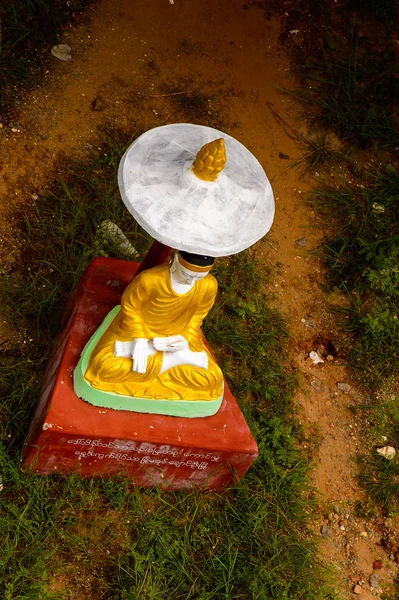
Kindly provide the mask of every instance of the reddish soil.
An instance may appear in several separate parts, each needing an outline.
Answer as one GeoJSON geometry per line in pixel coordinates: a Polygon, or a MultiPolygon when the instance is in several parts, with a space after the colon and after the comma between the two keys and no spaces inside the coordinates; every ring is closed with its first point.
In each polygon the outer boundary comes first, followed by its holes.
{"type": "Polygon", "coordinates": [[[89,10],[92,22],[68,28],[61,39],[72,47],[72,60],[68,62],[53,60],[43,83],[15,106],[10,122],[4,118],[0,132],[1,153],[0,189],[4,222],[2,243],[8,256],[12,255],[12,207],[40,193],[57,176],[62,176],[62,157],[82,157],[99,139],[97,129],[109,124],[133,133],[167,123],[186,121],[215,126],[236,137],[250,149],[264,166],[275,192],[276,216],[271,232],[258,248],[258,255],[276,268],[271,288],[277,307],[287,316],[290,330],[289,355],[301,381],[296,400],[299,416],[305,426],[309,440],[303,446],[315,459],[314,482],[320,496],[320,514],[314,516],[314,532],[320,539],[321,559],[336,565],[343,598],[360,597],[364,599],[380,597],[380,591],[369,587],[375,559],[381,559],[383,567],[376,572],[384,591],[396,573],[396,565],[378,544],[384,526],[378,517],[367,523],[355,517],[353,504],[362,496],[356,482],[355,454],[363,443],[350,406],[362,400],[339,354],[339,332],[326,306],[330,300],[319,286],[324,280],[323,264],[309,252],[321,242],[320,224],[304,196],[318,178],[302,178],[300,168],[290,168],[303,157],[303,150],[295,139],[294,131],[308,135],[300,110],[291,97],[280,94],[280,89],[291,89],[298,84],[280,40],[281,17],[266,12],[264,3],[233,0],[223,2],[175,0],[104,0],[89,10]],[[314,366],[308,354],[319,347],[324,363],[314,366]],[[336,383],[350,384],[349,393],[341,392],[336,383]],[[353,595],[354,585],[361,594],[353,595]]]}

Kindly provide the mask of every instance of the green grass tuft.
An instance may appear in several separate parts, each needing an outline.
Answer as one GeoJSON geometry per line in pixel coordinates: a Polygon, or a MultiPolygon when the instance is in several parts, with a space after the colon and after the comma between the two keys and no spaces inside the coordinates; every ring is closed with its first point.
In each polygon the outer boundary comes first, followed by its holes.
{"type": "Polygon", "coordinates": [[[397,156],[397,147],[399,143],[399,132],[397,118],[397,100],[399,91],[398,64],[394,47],[387,42],[383,51],[377,53],[372,48],[372,44],[367,44],[354,30],[347,42],[343,41],[341,49],[326,47],[320,55],[314,58],[309,58],[299,67],[299,73],[303,80],[303,87],[293,92],[294,96],[304,103],[308,119],[321,130],[331,132],[349,144],[361,149],[377,146],[388,150],[397,156]]]}
{"type": "Polygon", "coordinates": [[[398,513],[399,509],[399,463],[396,458],[389,460],[375,453],[370,460],[370,456],[364,456],[359,459],[359,481],[366,491],[374,506],[381,507],[386,515],[398,513]]]}

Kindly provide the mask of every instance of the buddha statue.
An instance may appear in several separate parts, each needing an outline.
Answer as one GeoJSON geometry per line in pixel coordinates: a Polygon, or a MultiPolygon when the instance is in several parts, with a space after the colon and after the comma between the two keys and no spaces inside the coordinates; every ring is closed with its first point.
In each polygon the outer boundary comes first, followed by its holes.
{"type": "Polygon", "coordinates": [[[214,262],[213,258],[181,251],[175,253],[171,264],[164,264],[142,272],[131,282],[122,297],[120,310],[98,342],[91,355],[84,378],[95,389],[136,398],[175,400],[202,401],[218,399],[222,394],[223,374],[206,347],[200,330],[202,322],[214,303],[217,291],[217,281],[210,271],[214,262]]]}
{"type": "Polygon", "coordinates": [[[186,417],[211,416],[220,408],[224,394],[222,373],[205,344],[201,331],[201,323],[215,302],[217,283],[210,271],[215,257],[228,256],[249,247],[267,232],[273,220],[274,208],[273,193],[263,168],[247,148],[230,136],[209,127],[181,123],[158,127],[144,133],[133,142],[123,155],[118,170],[118,181],[122,200],[136,221],[164,248],[179,248],[170,263],[144,270],[134,278],[122,296],[120,307],[115,307],[86,345],[74,373],[74,389],[77,396],[94,405],[108,408],[186,417]]]}

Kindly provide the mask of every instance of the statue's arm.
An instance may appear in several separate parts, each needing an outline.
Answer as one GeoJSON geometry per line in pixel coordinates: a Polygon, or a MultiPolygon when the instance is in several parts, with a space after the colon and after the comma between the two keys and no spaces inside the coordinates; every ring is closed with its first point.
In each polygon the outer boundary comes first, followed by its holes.
{"type": "Polygon", "coordinates": [[[201,326],[203,321],[213,306],[216,298],[218,286],[216,278],[211,274],[207,276],[207,285],[204,293],[200,301],[196,312],[187,327],[182,332],[182,336],[188,341],[190,348],[197,351],[198,342],[202,345],[200,331],[201,326]]]}
{"type": "Polygon", "coordinates": [[[124,293],[121,300],[121,309],[117,334],[117,338],[122,341],[130,341],[139,338],[146,338],[145,324],[141,316],[143,304],[148,300],[151,294],[151,287],[141,277],[133,280],[124,293]]]}
{"type": "Polygon", "coordinates": [[[141,316],[141,308],[144,302],[148,301],[151,294],[151,286],[142,278],[136,278],[128,287],[123,294],[121,302],[121,309],[116,337],[114,352],[115,356],[122,356],[132,358],[132,371],[139,373],[145,373],[147,368],[147,362],[149,354],[148,340],[146,336],[145,325],[141,316]]]}

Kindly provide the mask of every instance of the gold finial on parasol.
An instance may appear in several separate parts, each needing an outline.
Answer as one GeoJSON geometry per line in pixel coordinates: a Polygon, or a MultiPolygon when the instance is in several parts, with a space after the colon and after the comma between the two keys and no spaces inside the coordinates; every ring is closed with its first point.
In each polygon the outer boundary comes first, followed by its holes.
{"type": "Polygon", "coordinates": [[[226,152],[223,138],[219,138],[204,145],[198,152],[192,166],[192,169],[195,175],[202,180],[211,182],[216,180],[219,174],[223,169],[226,163],[226,152]]]}

